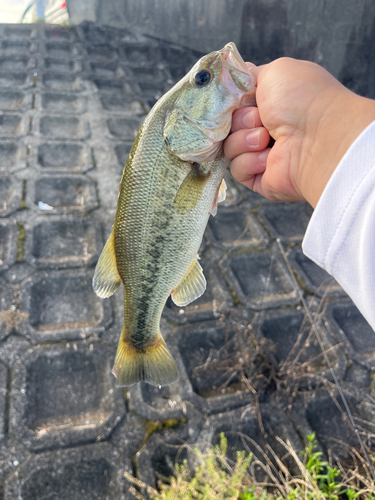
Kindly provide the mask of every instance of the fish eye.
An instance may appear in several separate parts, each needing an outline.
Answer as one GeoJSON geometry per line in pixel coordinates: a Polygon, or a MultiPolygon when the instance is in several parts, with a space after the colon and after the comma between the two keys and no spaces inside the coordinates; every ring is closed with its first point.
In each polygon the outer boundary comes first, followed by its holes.
{"type": "Polygon", "coordinates": [[[209,70],[205,69],[201,69],[195,76],[195,85],[199,87],[202,87],[207,85],[211,82],[212,78],[212,74],[209,70]]]}

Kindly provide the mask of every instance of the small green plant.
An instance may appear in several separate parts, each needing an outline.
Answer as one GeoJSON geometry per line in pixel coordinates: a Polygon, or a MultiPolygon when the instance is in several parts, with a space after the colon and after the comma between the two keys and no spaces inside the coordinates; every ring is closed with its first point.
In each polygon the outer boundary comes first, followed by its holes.
{"type": "MultiPolygon", "coordinates": [[[[274,455],[275,460],[279,468],[277,474],[268,474],[267,483],[258,483],[255,478],[250,476],[248,469],[253,457],[251,453],[246,456],[244,451],[237,451],[235,464],[231,465],[227,455],[227,441],[223,433],[220,433],[220,442],[205,455],[196,449],[194,450],[200,463],[192,475],[186,460],[181,465],[175,464],[175,476],[171,477],[168,484],[160,483],[159,487],[160,491],[153,489],[126,473],[127,479],[141,488],[146,488],[151,500],[289,500],[374,500],[375,485],[369,473],[361,476],[356,469],[346,473],[337,467],[333,467],[326,461],[322,459],[322,453],[317,450],[317,443],[315,433],[307,436],[307,444],[304,451],[300,452],[301,459],[298,454],[291,446],[289,442],[285,443],[278,439],[285,447],[297,464],[300,470],[300,475],[292,477],[280,460],[274,455]]],[[[276,468],[265,456],[269,468],[265,465],[264,470],[270,472],[276,468]]],[[[132,487],[132,492],[138,500],[143,500],[142,495],[132,487]]],[[[365,462],[361,461],[361,469],[365,468],[365,462]]]]}

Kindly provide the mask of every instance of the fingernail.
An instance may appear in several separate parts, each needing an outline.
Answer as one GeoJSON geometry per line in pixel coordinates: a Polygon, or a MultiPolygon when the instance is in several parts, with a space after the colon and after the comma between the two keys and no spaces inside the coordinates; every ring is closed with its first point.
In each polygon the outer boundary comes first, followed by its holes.
{"type": "Polygon", "coordinates": [[[243,123],[245,127],[250,129],[255,127],[255,114],[253,110],[251,110],[243,116],[243,123]]]}
{"type": "Polygon", "coordinates": [[[262,165],[266,165],[269,152],[269,150],[267,149],[259,153],[258,158],[259,163],[262,165]]]}
{"type": "Polygon", "coordinates": [[[255,147],[259,146],[260,138],[260,130],[256,130],[251,132],[247,135],[247,142],[248,146],[255,147]]]}

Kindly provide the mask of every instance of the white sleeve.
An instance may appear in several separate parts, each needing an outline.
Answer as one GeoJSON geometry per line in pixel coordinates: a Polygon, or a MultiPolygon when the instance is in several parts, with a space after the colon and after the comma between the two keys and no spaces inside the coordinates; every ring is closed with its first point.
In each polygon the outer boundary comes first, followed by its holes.
{"type": "Polygon", "coordinates": [[[357,307],[375,331],[375,121],[360,134],[341,160],[329,181],[320,199],[309,223],[302,245],[305,255],[331,274],[351,298],[357,307]]]}

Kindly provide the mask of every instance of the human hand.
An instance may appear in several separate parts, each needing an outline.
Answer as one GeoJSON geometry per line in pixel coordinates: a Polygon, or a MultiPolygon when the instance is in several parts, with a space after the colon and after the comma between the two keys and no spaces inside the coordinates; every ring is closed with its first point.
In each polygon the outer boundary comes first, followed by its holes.
{"type": "Polygon", "coordinates": [[[329,179],[342,157],[355,139],[375,118],[375,102],[356,95],[343,86],[323,68],[313,63],[287,58],[282,58],[256,68],[249,62],[249,67],[257,79],[256,99],[258,108],[244,108],[236,111],[233,116],[231,133],[224,142],[224,154],[231,162],[231,174],[240,182],[254,191],[273,201],[290,201],[307,200],[314,208],[329,179]],[[276,141],[272,148],[267,148],[270,136],[276,141]]]}

